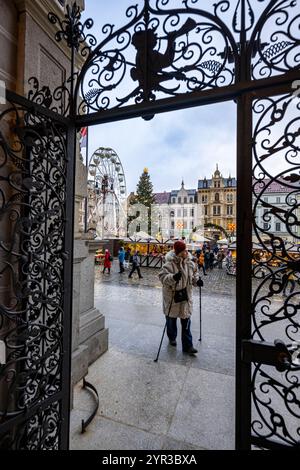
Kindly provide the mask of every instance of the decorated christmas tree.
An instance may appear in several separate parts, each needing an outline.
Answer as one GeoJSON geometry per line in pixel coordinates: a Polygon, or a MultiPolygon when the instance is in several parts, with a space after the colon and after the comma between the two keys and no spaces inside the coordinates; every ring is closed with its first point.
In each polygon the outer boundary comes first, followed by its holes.
{"type": "Polygon", "coordinates": [[[144,168],[143,172],[137,185],[136,198],[137,202],[146,206],[150,208],[151,206],[155,201],[155,199],[153,193],[153,186],[151,182],[149,173],[148,168],[144,168]]]}
{"type": "Polygon", "coordinates": [[[144,168],[143,172],[141,176],[137,185],[137,189],[136,194],[134,198],[133,203],[143,204],[145,206],[149,208],[148,213],[148,221],[147,225],[149,235],[151,232],[151,204],[155,203],[155,198],[153,194],[153,186],[150,177],[149,173],[148,168],[144,168]]]}

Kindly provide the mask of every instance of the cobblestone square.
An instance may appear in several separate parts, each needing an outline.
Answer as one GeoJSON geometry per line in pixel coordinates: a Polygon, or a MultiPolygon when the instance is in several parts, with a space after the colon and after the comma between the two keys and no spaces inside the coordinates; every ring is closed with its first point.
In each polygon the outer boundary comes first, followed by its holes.
{"type": "Polygon", "coordinates": [[[103,274],[100,266],[95,266],[95,305],[105,315],[109,333],[109,351],[90,367],[87,379],[97,387],[100,398],[100,406],[94,422],[83,436],[79,435],[78,424],[83,416],[88,416],[90,404],[87,395],[78,384],[75,393],[74,410],[72,414],[72,446],[76,449],[131,449],[178,449],[233,449],[234,424],[235,302],[235,278],[226,274],[225,270],[215,269],[203,277],[204,283],[202,290],[202,341],[199,341],[200,314],[199,309],[199,288],[194,288],[194,311],[192,317],[192,332],[195,346],[200,352],[194,357],[182,354],[180,337],[177,342],[177,348],[170,346],[165,335],[158,363],[154,363],[166,319],[162,313],[162,291],[158,276],[158,269],[142,268],[143,280],[137,276],[128,280],[128,270],[123,274],[119,274],[118,263],[115,259],[111,274],[103,274]]]}

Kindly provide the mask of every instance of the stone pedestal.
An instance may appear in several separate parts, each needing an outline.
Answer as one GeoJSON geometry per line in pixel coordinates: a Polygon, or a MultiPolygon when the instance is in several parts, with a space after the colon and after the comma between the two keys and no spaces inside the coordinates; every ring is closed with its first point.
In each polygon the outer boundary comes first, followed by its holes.
{"type": "Polygon", "coordinates": [[[74,263],[73,286],[73,320],[72,343],[72,384],[74,385],[87,374],[89,366],[108,349],[108,329],[105,328],[105,318],[103,314],[94,307],[94,264],[95,242],[90,250],[90,242],[86,240],[75,240],[74,245],[74,263]]]}

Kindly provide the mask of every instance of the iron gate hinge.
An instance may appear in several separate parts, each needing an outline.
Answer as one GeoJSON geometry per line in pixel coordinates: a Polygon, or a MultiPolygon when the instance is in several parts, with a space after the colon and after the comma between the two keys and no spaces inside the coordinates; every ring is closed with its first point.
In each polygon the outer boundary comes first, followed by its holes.
{"type": "Polygon", "coordinates": [[[261,341],[253,340],[242,340],[242,361],[249,363],[259,363],[274,366],[280,373],[290,368],[292,361],[292,357],[290,352],[285,344],[282,340],[276,339],[274,343],[270,343],[261,341]]]}

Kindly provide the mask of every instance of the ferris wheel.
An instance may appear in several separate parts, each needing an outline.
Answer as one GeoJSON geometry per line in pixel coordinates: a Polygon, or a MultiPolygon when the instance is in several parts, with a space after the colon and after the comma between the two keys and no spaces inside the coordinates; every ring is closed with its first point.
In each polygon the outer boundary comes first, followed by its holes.
{"type": "Polygon", "coordinates": [[[89,228],[96,231],[96,235],[102,238],[117,237],[126,235],[126,200],[127,196],[125,175],[121,161],[117,154],[113,149],[109,148],[99,147],[93,154],[90,160],[88,170],[88,191],[89,209],[88,222],[89,228]]]}

